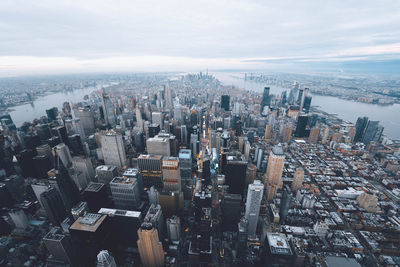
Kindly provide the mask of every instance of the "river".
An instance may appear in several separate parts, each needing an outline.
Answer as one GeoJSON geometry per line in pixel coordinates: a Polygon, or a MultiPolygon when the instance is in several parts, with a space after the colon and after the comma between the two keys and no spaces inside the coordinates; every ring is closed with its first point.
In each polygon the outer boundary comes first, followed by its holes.
{"type": "MultiPolygon", "coordinates": [[[[400,139],[400,104],[388,105],[386,106],[364,103],[341,99],[336,97],[317,95],[312,95],[312,106],[317,106],[322,110],[329,113],[338,115],[341,119],[355,123],[358,117],[365,116],[372,120],[378,120],[384,127],[384,134],[393,139],[400,139]]],[[[231,85],[248,90],[253,90],[261,93],[265,85],[261,83],[247,81],[233,77],[231,73],[216,72],[211,74],[217,78],[225,85],[231,85]]],[[[269,85],[271,94],[280,94],[282,91],[291,89],[272,85],[269,85]]]]}
{"type": "Polygon", "coordinates": [[[81,89],[76,89],[72,91],[54,93],[42,96],[37,97],[32,103],[15,106],[10,108],[11,110],[9,113],[14,123],[19,128],[24,122],[28,121],[30,122],[35,119],[46,115],[46,110],[56,106],[59,110],[63,107],[63,103],[70,101],[74,103],[83,101],[84,96],[89,94],[94,91],[99,89],[96,87],[88,87],[81,89]]]}

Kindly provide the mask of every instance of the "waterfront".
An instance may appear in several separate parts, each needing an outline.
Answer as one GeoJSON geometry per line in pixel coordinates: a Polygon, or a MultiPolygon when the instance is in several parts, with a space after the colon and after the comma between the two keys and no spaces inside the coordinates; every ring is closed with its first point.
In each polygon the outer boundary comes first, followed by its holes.
{"type": "MultiPolygon", "coordinates": [[[[312,106],[317,106],[324,111],[333,114],[337,114],[338,117],[349,122],[355,123],[358,117],[365,116],[372,120],[378,120],[384,127],[384,134],[393,139],[400,139],[400,118],[398,117],[400,113],[400,104],[390,105],[386,106],[370,104],[341,99],[336,97],[317,95],[312,95],[312,106]]],[[[211,73],[225,85],[231,85],[248,90],[253,90],[261,93],[265,85],[261,83],[247,81],[233,77],[231,73],[215,72],[217,73],[211,73]]],[[[289,91],[290,88],[285,88],[272,85],[266,85],[270,87],[270,94],[279,94],[285,90],[289,91]]]]}
{"type": "Polygon", "coordinates": [[[61,109],[64,102],[68,102],[70,101],[74,103],[83,101],[84,96],[89,94],[99,88],[93,87],[88,87],[81,89],[76,89],[72,91],[54,93],[43,96],[40,96],[31,103],[15,106],[10,108],[11,110],[9,113],[13,121],[18,128],[25,122],[34,120],[46,115],[46,109],[54,107],[61,109]]]}

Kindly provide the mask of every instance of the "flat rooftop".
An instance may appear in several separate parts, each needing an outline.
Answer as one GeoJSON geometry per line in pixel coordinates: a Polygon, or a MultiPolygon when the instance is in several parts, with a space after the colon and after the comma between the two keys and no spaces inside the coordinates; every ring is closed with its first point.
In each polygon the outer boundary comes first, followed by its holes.
{"type": "Polygon", "coordinates": [[[116,177],[109,183],[124,184],[133,184],[136,180],[136,178],[128,178],[120,177],[116,177]]]}
{"type": "Polygon", "coordinates": [[[269,246],[271,253],[272,254],[291,255],[292,255],[292,253],[287,241],[286,237],[284,234],[274,233],[267,233],[267,237],[269,246]]]}
{"type": "Polygon", "coordinates": [[[74,222],[70,228],[70,229],[75,230],[85,231],[92,232],[96,232],[98,228],[103,222],[106,218],[107,217],[106,215],[91,213],[87,213],[84,217],[80,217],[74,222]]]}
{"type": "Polygon", "coordinates": [[[123,174],[123,176],[127,175],[131,176],[135,176],[139,174],[139,170],[135,168],[128,168],[123,174]]]}
{"type": "Polygon", "coordinates": [[[136,218],[141,218],[141,212],[137,211],[132,211],[115,209],[103,208],[102,208],[97,212],[100,214],[110,215],[117,216],[129,217],[136,218]]]}
{"type": "Polygon", "coordinates": [[[161,155],[154,155],[142,154],[137,158],[140,159],[150,159],[161,160],[163,156],[161,155]]]}
{"type": "Polygon", "coordinates": [[[87,187],[85,190],[85,191],[96,192],[100,191],[104,185],[103,183],[99,183],[91,182],[87,187]]]}
{"type": "Polygon", "coordinates": [[[116,168],[116,166],[108,165],[101,165],[97,167],[96,166],[96,170],[105,171],[109,171],[116,168]]]}

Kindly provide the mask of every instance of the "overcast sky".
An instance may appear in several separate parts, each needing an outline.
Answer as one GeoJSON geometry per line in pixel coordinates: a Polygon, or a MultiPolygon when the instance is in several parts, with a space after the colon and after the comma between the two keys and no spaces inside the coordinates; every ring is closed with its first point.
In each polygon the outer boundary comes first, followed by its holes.
{"type": "Polygon", "coordinates": [[[217,0],[194,1],[142,0],[78,0],[74,1],[62,0],[0,0],[0,76],[26,74],[89,71],[140,71],[222,69],[276,69],[295,68],[303,63],[339,62],[376,60],[380,61],[400,59],[400,0],[327,1],[317,0],[295,1],[284,0],[274,1],[265,0],[255,1],[217,0]]]}

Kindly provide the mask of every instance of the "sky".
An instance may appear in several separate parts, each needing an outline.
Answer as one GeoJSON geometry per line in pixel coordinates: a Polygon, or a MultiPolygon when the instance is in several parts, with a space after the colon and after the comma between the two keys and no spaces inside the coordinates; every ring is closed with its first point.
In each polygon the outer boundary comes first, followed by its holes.
{"type": "Polygon", "coordinates": [[[285,0],[273,1],[203,0],[162,0],[158,1],[150,0],[62,0],[0,0],[0,76],[112,71],[168,71],[217,70],[222,69],[294,71],[333,69],[340,72],[351,66],[361,68],[369,66],[384,72],[400,67],[400,0],[324,1],[318,0],[297,1],[285,0]]]}

